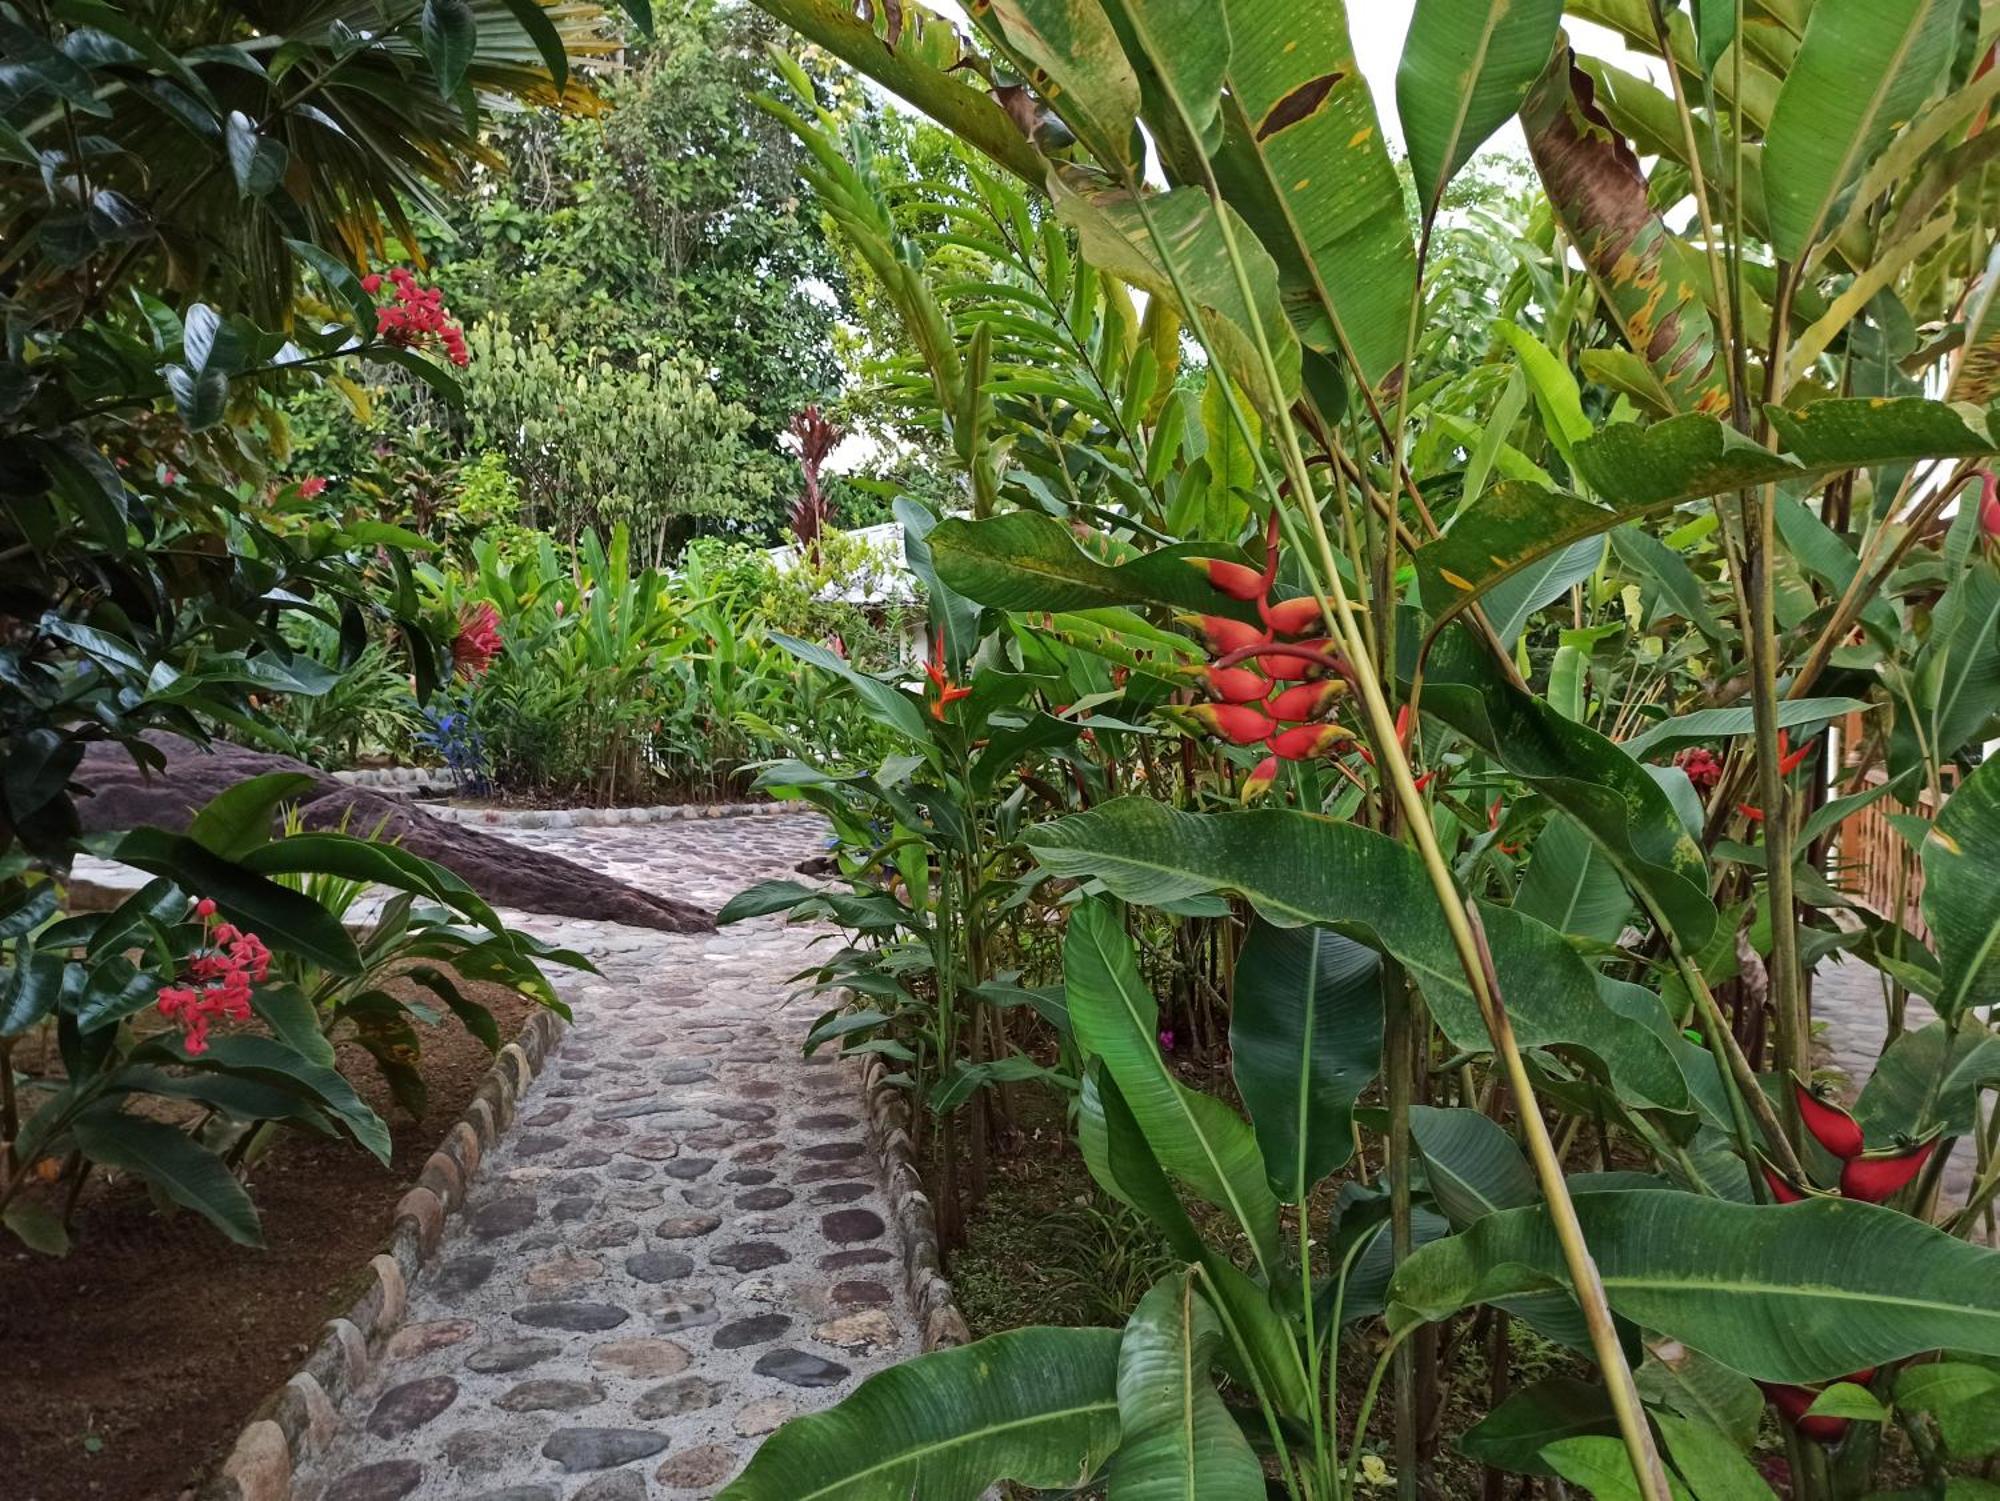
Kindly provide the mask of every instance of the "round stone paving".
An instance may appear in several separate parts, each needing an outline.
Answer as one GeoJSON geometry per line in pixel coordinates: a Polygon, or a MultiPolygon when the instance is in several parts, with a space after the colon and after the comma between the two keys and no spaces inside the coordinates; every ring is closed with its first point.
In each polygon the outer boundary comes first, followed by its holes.
{"type": "MultiPolygon", "coordinates": [[[[810,964],[812,931],[766,917],[709,934],[676,935],[511,912],[506,919],[545,941],[590,955],[602,977],[551,972],[577,1020],[520,1107],[514,1131],[488,1152],[440,1251],[413,1283],[407,1322],[342,1409],[334,1442],[300,1473],[293,1494],[327,1501],[686,1501],[714,1495],[784,1420],[840,1401],[864,1377],[916,1353],[917,1343],[864,1125],[855,1065],[800,1055],[788,977],[810,964]]],[[[718,906],[736,891],[763,878],[787,878],[825,843],[818,819],[788,816],[581,829],[495,830],[521,846],[584,861],[635,886],[718,906]]]]}

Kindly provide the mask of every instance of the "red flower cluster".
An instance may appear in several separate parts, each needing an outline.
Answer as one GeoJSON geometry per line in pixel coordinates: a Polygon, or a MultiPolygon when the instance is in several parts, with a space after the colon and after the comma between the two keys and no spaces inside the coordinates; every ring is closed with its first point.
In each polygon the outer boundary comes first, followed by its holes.
{"type": "MultiPolygon", "coordinates": [[[[462,367],[470,362],[463,329],[449,320],[439,288],[421,286],[407,268],[393,267],[386,275],[392,285],[394,302],[377,308],[377,335],[392,344],[413,349],[435,338],[452,364],[462,367]]],[[[372,296],[381,290],[384,276],[372,273],[361,280],[362,288],[372,296]]]]}
{"type": "Polygon", "coordinates": [[[301,480],[298,485],[298,493],[301,499],[314,499],[324,492],[328,484],[326,477],[316,475],[310,475],[301,480]]]}
{"type": "Polygon", "coordinates": [[[1701,746],[1686,747],[1675,755],[1673,764],[1683,770],[1697,791],[1706,794],[1712,790],[1722,775],[1722,764],[1709,748],[1701,746]]]}
{"type": "Polygon", "coordinates": [[[1275,780],[1280,760],[1304,761],[1334,751],[1350,742],[1352,732],[1328,720],[1333,708],[1350,687],[1348,666],[1325,637],[1299,640],[1317,627],[1321,617],[1320,601],[1309,596],[1273,603],[1269,600],[1280,562],[1275,512],[1266,533],[1266,564],[1261,571],[1221,559],[1189,558],[1219,592],[1235,600],[1256,603],[1264,630],[1223,615],[1182,616],[1203,637],[1212,659],[1198,677],[1210,701],[1187,712],[1209,733],[1239,747],[1263,743],[1271,753],[1252,773],[1243,791],[1247,800],[1261,794],[1275,780]]]}
{"type": "Polygon", "coordinates": [[[216,902],[203,898],[193,908],[207,929],[204,945],[187,963],[187,979],[194,983],[161,986],[156,994],[159,1013],[182,1028],[184,1049],[190,1056],[206,1052],[208,1028],[215,1020],[246,1021],[251,1016],[251,986],[267,979],[271,953],[258,937],[227,923],[215,923],[216,902]]]}
{"type": "Polygon", "coordinates": [[[1797,1077],[1792,1076],[1793,1096],[1800,1119],[1822,1148],[1843,1162],[1837,1192],[1790,1180],[1768,1162],[1762,1164],[1764,1177],[1778,1203],[1795,1203],[1811,1196],[1835,1196],[1881,1204],[1915,1179],[1936,1148],[1940,1133],[1935,1130],[1921,1140],[1871,1151],[1866,1149],[1862,1127],[1845,1109],[1823,1098],[1797,1077]]]}
{"type": "Polygon", "coordinates": [[[945,665],[946,658],[943,632],[939,631],[934,637],[924,671],[936,694],[930,706],[931,717],[940,722],[945,722],[947,709],[952,703],[969,696],[973,691],[971,687],[958,684],[951,679],[945,665]]]}
{"type": "Polygon", "coordinates": [[[452,643],[452,654],[455,668],[462,675],[470,677],[484,673],[503,648],[497,609],[491,602],[482,601],[475,605],[468,606],[462,615],[458,632],[452,643]]]}

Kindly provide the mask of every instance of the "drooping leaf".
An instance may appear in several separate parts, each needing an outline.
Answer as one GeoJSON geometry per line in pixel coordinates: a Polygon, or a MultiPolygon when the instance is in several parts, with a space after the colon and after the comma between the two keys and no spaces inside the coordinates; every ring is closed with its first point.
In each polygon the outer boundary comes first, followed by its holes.
{"type": "Polygon", "coordinates": [[[1327,0],[1303,9],[1284,0],[1226,0],[1222,8],[1231,42],[1224,144],[1213,165],[1223,190],[1277,260],[1277,284],[1293,323],[1308,346],[1326,353],[1349,346],[1365,382],[1378,386],[1401,364],[1415,290],[1414,244],[1369,87],[1354,57],[1345,0],[1327,0]]]}
{"type": "Polygon", "coordinates": [[[1941,1020],[1901,1034],[1884,1049],[1853,1110],[1872,1146],[1887,1147],[1899,1136],[1917,1138],[1937,1124],[1947,1136],[1964,1136],[1974,1129],[1978,1096],[1984,1090],[2000,1084],[2000,1039],[1977,1026],[1956,1028],[1941,1020]]]}
{"type": "Polygon", "coordinates": [[[86,1111],[74,1120],[71,1129],[79,1149],[95,1163],[130,1173],[146,1181],[175,1202],[198,1212],[231,1240],[243,1245],[261,1246],[263,1242],[256,1212],[244,1190],[220,1158],[172,1126],[105,1106],[86,1111]]]}
{"type": "Polygon", "coordinates": [[[1954,1017],[1967,1009],[2000,1004],[2000,757],[1987,760],[1958,787],[1939,814],[1920,850],[1925,880],[1921,906],[1939,957],[1942,985],[1934,1003],[1941,1016],[1954,1017]]]}
{"type": "Polygon", "coordinates": [[[1144,1296],[1128,1321],[1119,1350],[1118,1390],[1121,1437],[1108,1495],[1115,1501],[1261,1501],[1265,1494],[1262,1466],[1215,1389],[1209,1372],[1222,1338],[1222,1326],[1196,1289],[1196,1274],[1184,1270],[1160,1281],[1144,1296]]]}
{"type": "Polygon", "coordinates": [[[996,26],[1010,49],[1032,68],[1031,76],[1042,96],[1104,167],[1129,169],[1135,166],[1133,138],[1140,101],[1139,82],[1108,18],[1098,0],[994,0],[975,9],[975,18],[989,29],[996,26]]]}
{"type": "Polygon", "coordinates": [[[1459,1451],[1475,1461],[1516,1473],[1547,1476],[1554,1473],[1540,1456],[1544,1448],[1563,1439],[1584,1435],[1616,1436],[1617,1422],[1604,1387],[1566,1376],[1550,1376],[1514,1392],[1460,1437],[1459,1451]]]}
{"type": "Polygon", "coordinates": [[[1277,1207],[1252,1129],[1222,1102],[1183,1086],[1166,1066],[1158,1038],[1158,1005],[1139,973],[1135,951],[1113,903],[1092,900],[1073,911],[1063,951],[1069,1011],[1077,1039],[1087,1055],[1100,1058],[1161,1165],[1206,1200],[1231,1214],[1248,1237],[1262,1267],[1277,1265],[1277,1207]]]}
{"type": "Polygon", "coordinates": [[[1166,546],[1110,564],[1085,551],[1062,522],[1039,512],[1015,511],[982,520],[946,518],[931,531],[928,540],[938,576],[950,587],[981,604],[1019,611],[1078,611],[1113,606],[1158,605],[1189,611],[1250,619],[1245,607],[1219,594],[1188,559],[1232,555],[1231,550],[1211,543],[1166,546]]]}
{"type": "Polygon", "coordinates": [[[927,1501],[973,1501],[1001,1478],[1043,1488],[1081,1487],[1119,1443],[1118,1364],[1121,1332],[1102,1328],[1025,1328],[994,1335],[970,1345],[926,1354],[871,1376],[835,1407],[791,1421],[761,1445],[744,1472],[722,1490],[716,1501],[876,1501],[889,1496],[921,1495],[927,1501]]]}
{"type": "Polygon", "coordinates": [[[1520,111],[1529,146],[1553,210],[1568,233],[1631,351],[1643,358],[1678,411],[1720,414],[1729,409],[1724,368],[1714,323],[1674,239],[1648,201],[1646,181],[1631,147],[1596,106],[1593,80],[1577,67],[1565,46],[1551,59],[1520,111]]]}
{"type": "Polygon", "coordinates": [[[1568,594],[1572,587],[1591,576],[1600,565],[1605,545],[1597,536],[1588,536],[1562,550],[1556,551],[1494,586],[1485,596],[1485,609],[1495,635],[1502,645],[1511,650],[1519,639],[1529,620],[1537,611],[1568,594]]]}
{"type": "MultiPolygon", "coordinates": [[[[1752,734],[1755,727],[1752,712],[1747,708],[1696,710],[1661,722],[1619,745],[1633,759],[1648,760],[1670,755],[1683,747],[1752,734]]],[[[1800,726],[1821,723],[1869,708],[1865,702],[1851,698],[1831,697],[1781,701],[1775,724],[1781,728],[1797,730],[1800,726]]]]}
{"type": "Polygon", "coordinates": [[[421,34],[424,50],[433,70],[439,95],[448,99],[455,94],[463,80],[477,40],[477,20],[469,0],[424,0],[421,15],[421,34]]]}
{"type": "Polygon", "coordinates": [[[1836,225],[1843,196],[1899,127],[1910,119],[1941,77],[1955,45],[1957,0],[1826,0],[1813,6],[1795,60],[1786,76],[1766,133],[1763,156],[1765,194],[1773,248],[1780,259],[1797,260],[1836,225]]]}
{"type": "Polygon", "coordinates": [[[1668,1457],[1698,1501],[1776,1501],[1771,1488],[1746,1457],[1722,1433],[1704,1423],[1672,1413],[1656,1412],[1652,1417],[1666,1443],[1668,1457]]]}
{"type": "Polygon", "coordinates": [[[1079,1092],[1077,1135],[1079,1150],[1094,1180],[1113,1197],[1139,1211],[1159,1229],[1177,1255],[1190,1263],[1202,1259],[1204,1246],[1170,1182],[1100,1060],[1093,1060],[1085,1069],[1079,1092]]]}
{"type": "Polygon", "coordinates": [[[1516,894],[1514,908],[1560,932],[1608,943],[1616,940],[1631,916],[1633,903],[1614,864],[1572,819],[1553,818],[1535,840],[1530,866],[1516,894]]]}
{"type": "Polygon", "coordinates": [[[1666,1408],[1704,1424],[1727,1436],[1739,1449],[1747,1450],[1755,1443],[1766,1406],[1761,1392],[1747,1377],[1676,1341],[1657,1341],[1633,1376],[1641,1397],[1654,1408],[1666,1408]]]}
{"type": "MultiPolygon", "coordinates": [[[[1758,1380],[1815,1383],[1942,1346],[2000,1355],[2000,1252],[1969,1245],[1902,1213],[1853,1200],[1820,1200],[1784,1206],[1749,1206],[1681,1192],[1615,1191],[1575,1195],[1576,1213],[1614,1311],[1701,1351],[1758,1380]]],[[[1488,1216],[1458,1235],[1426,1247],[1403,1265],[1391,1289],[1391,1321],[1436,1320],[1467,1305],[1566,1284],[1563,1253],[1545,1209],[1534,1207],[1488,1216]]]]}
{"type": "MultiPolygon", "coordinates": [[[[1030,830],[1025,838],[1045,868],[1057,874],[1096,879],[1126,901],[1154,905],[1212,891],[1237,891],[1266,919],[1277,926],[1323,925],[1398,958],[1422,988],[1441,1027],[1454,1047],[1477,1052],[1491,1045],[1417,853],[1376,832],[1347,823],[1277,808],[1204,815],[1180,812],[1147,798],[1129,796],[1030,830]]],[[[1638,1106],[1684,1112],[1690,1104],[1679,1070],[1656,1035],[1604,1006],[1588,968],[1558,933],[1506,908],[1485,908],[1482,915],[1508,1009],[1522,1046],[1576,1048],[1601,1062],[1623,1097],[1638,1106]]]]}
{"type": "Polygon", "coordinates": [[[1312,1186],[1349,1160],[1353,1150],[1352,1107],[1380,1068],[1383,1011],[1379,955],[1343,935],[1316,928],[1279,928],[1258,922],[1237,956],[1230,1028],[1231,1061],[1238,1090],[1251,1117],[1275,1193],[1282,1202],[1300,1203],[1312,1186]]]}
{"type": "Polygon", "coordinates": [[[922,708],[912,696],[897,686],[859,671],[824,647],[773,632],[771,639],[796,658],[842,679],[853,686],[865,711],[880,724],[921,745],[930,739],[922,708]]]}
{"type": "Polygon", "coordinates": [[[315,1102],[346,1125],[358,1142],[386,1166],[392,1146],[387,1126],[336,1069],[307,1057],[283,1041],[247,1034],[211,1037],[207,1050],[191,1061],[192,1068],[218,1070],[309,1093],[315,1102]]]}
{"type": "Polygon", "coordinates": [[[224,859],[238,859],[270,839],[272,816],[279,805],[315,784],[311,774],[278,772],[249,778],[230,787],[202,807],[191,822],[188,832],[190,837],[224,859]]]}
{"type": "Polygon", "coordinates": [[[1563,0],[1417,0],[1396,75],[1397,104],[1421,207],[1427,216],[1435,214],[1447,183],[1476,151],[1516,111],[1547,64],[1558,34],[1563,0]]]}
{"type": "Polygon", "coordinates": [[[1481,1112],[1467,1108],[1445,1109],[1418,1106],[1411,1109],[1411,1135],[1425,1165],[1427,1182],[1439,1208],[1457,1232],[1485,1215],[1540,1202],[1540,1193],[1518,1145],[1501,1126],[1481,1112]]]}

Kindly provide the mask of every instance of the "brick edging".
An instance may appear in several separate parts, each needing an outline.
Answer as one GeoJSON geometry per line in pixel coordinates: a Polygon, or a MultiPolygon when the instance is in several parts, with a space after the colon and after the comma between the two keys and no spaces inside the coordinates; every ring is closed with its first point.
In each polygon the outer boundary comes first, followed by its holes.
{"type": "Polygon", "coordinates": [[[494,1059],[463,1115],[454,1123],[392,1213],[392,1227],[380,1252],[369,1260],[370,1284],[344,1314],[328,1320],[317,1343],[294,1374],[256,1409],[221,1466],[196,1492],[199,1501],[287,1501],[295,1473],[335,1438],[339,1404],[364,1385],[371,1366],[406,1315],[410,1282],[441,1242],[446,1220],[460,1212],[483,1158],[513,1121],[517,1104],[556,1047],[567,1024],[555,1012],[540,1008],[494,1059]]]}
{"type": "Polygon", "coordinates": [[[906,1288],[916,1314],[923,1352],[970,1343],[971,1335],[942,1266],[933,1206],[922,1185],[909,1130],[910,1109],[907,1091],[888,1081],[889,1071],[879,1054],[869,1054],[862,1062],[862,1089],[873,1141],[880,1156],[889,1208],[903,1248],[906,1288]]]}

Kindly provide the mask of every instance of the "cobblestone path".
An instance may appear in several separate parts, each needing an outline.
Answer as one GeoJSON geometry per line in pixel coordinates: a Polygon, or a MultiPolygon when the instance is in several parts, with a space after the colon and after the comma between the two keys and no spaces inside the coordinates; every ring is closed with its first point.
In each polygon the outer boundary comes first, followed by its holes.
{"type": "MultiPolygon", "coordinates": [[[[297,1501],[624,1501],[710,1496],[735,1474],[759,1437],[795,1413],[835,1402],[865,1376],[917,1351],[853,1065],[800,1058],[805,1007],[781,1008],[814,935],[765,918],[711,934],[671,935],[595,922],[509,913],[519,926],[588,954],[605,973],[562,983],[577,1019],[483,1167],[438,1254],[412,1286],[407,1320],[340,1417],[342,1431],[293,1490],[297,1501]]],[[[824,825],[807,816],[582,829],[498,831],[524,846],[587,862],[633,884],[715,906],[751,881],[785,874],[820,845],[824,825]]]]}

